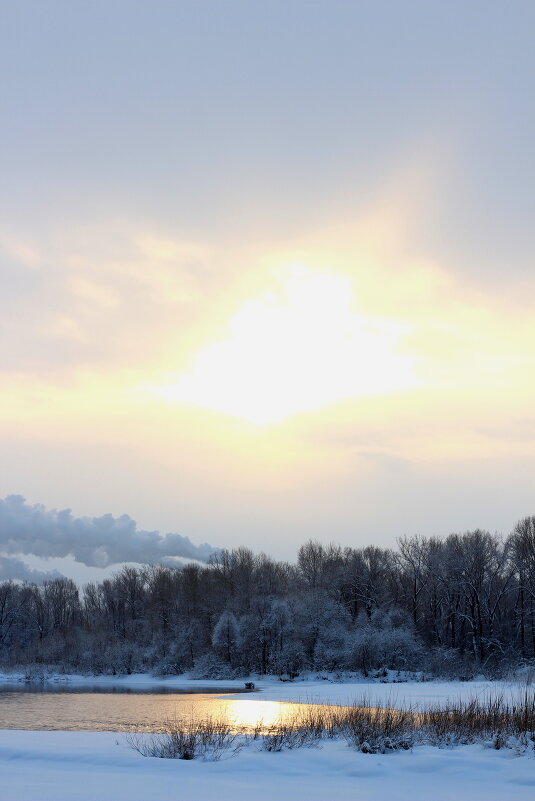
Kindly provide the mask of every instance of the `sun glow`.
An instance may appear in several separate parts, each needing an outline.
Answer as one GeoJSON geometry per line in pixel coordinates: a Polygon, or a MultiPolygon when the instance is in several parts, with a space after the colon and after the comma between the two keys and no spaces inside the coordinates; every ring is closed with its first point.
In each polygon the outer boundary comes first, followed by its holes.
{"type": "Polygon", "coordinates": [[[354,312],[352,282],[341,276],[313,272],[301,266],[293,267],[278,291],[267,292],[245,303],[229,321],[228,336],[220,341],[210,343],[194,359],[191,371],[178,377],[173,383],[157,388],[159,394],[169,400],[187,402],[238,416],[258,425],[273,423],[295,413],[318,408],[340,399],[404,389],[416,383],[410,358],[399,353],[398,342],[404,331],[402,327],[381,319],[365,317],[354,312]]]}

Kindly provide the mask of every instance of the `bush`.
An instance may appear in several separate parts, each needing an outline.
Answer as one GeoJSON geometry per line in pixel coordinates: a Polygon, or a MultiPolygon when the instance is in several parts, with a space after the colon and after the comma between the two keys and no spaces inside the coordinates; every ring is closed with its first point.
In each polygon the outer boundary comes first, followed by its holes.
{"type": "Polygon", "coordinates": [[[331,707],[313,706],[307,706],[296,712],[291,720],[280,720],[266,728],[259,722],[253,732],[253,739],[258,740],[261,750],[278,752],[283,750],[316,745],[331,727],[331,707]]]}
{"type": "Polygon", "coordinates": [[[191,760],[197,758],[208,760],[219,760],[226,752],[237,753],[243,744],[243,740],[226,719],[209,717],[202,720],[197,720],[192,716],[189,721],[180,720],[175,718],[166,722],[163,733],[150,735],[136,734],[126,735],[129,746],[145,757],[191,760]]]}
{"type": "Polygon", "coordinates": [[[212,653],[208,653],[196,659],[194,667],[189,674],[192,679],[231,679],[236,677],[237,673],[228,663],[222,661],[212,653]]]}
{"type": "Polygon", "coordinates": [[[385,668],[393,670],[413,670],[421,667],[423,650],[421,643],[413,631],[408,628],[377,628],[369,624],[357,627],[347,649],[345,665],[349,670],[361,670],[366,677],[372,669],[385,668]]]}
{"type": "Polygon", "coordinates": [[[417,716],[422,736],[433,745],[462,744],[491,740],[496,748],[500,748],[511,738],[523,738],[526,742],[535,740],[535,695],[527,689],[521,699],[508,701],[504,700],[503,696],[490,696],[484,699],[473,698],[467,701],[458,700],[449,703],[444,707],[430,707],[417,716]]]}
{"type": "Polygon", "coordinates": [[[395,750],[408,750],[414,745],[415,736],[414,715],[406,710],[400,710],[378,707],[373,708],[368,706],[354,706],[342,715],[340,723],[340,728],[347,742],[363,753],[382,753],[395,750]]]}

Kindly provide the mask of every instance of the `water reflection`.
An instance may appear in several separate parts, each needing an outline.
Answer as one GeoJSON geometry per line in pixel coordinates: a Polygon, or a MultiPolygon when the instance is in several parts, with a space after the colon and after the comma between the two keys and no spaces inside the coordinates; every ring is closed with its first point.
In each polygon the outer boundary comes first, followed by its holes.
{"type": "Polygon", "coordinates": [[[152,695],[157,694],[184,695],[191,696],[208,694],[231,695],[250,693],[256,691],[242,688],[231,688],[227,689],[210,686],[197,685],[194,689],[190,688],[186,689],[161,685],[156,688],[152,687],[117,685],[87,684],[79,685],[59,682],[49,683],[29,683],[0,684],[0,702],[4,693],[11,693],[15,692],[37,694],[45,693],[90,694],[129,694],[133,695],[148,694],[152,695]]]}
{"type": "Polygon", "coordinates": [[[251,729],[258,725],[268,727],[278,722],[283,722],[291,719],[294,715],[296,710],[300,705],[289,703],[285,703],[269,701],[245,700],[229,700],[225,702],[225,713],[236,728],[241,729],[251,729]]]}
{"type": "Polygon", "coordinates": [[[112,688],[98,688],[98,692],[66,687],[52,689],[44,687],[38,690],[18,689],[3,690],[0,694],[0,728],[7,729],[92,731],[123,731],[156,732],[164,730],[167,720],[203,720],[209,717],[215,718],[226,717],[238,730],[249,730],[260,724],[267,727],[277,722],[291,719],[297,710],[303,710],[303,705],[299,704],[254,700],[250,698],[241,700],[222,698],[220,689],[213,693],[200,693],[139,691],[118,691],[112,688]]]}

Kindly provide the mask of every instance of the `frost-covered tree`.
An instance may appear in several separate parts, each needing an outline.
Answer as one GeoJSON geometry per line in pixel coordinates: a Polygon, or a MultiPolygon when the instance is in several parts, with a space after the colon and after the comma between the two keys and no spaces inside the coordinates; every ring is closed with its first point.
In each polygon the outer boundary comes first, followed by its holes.
{"type": "Polygon", "coordinates": [[[232,661],[239,643],[240,636],[238,623],[233,613],[225,610],[221,615],[214,628],[212,636],[212,644],[215,650],[223,656],[230,665],[232,661]]]}
{"type": "Polygon", "coordinates": [[[40,584],[24,584],[20,580],[0,582],[0,662],[5,664],[58,663],[73,669],[107,673],[151,669],[163,672],[195,671],[200,678],[256,672],[294,676],[304,669],[325,670],[427,669],[465,677],[482,671],[497,675],[522,660],[535,660],[535,516],[522,519],[507,540],[481,530],[439,537],[410,537],[399,540],[397,551],[373,546],[353,548],[309,542],[300,549],[295,565],[243,548],[219,552],[209,564],[188,564],[183,567],[155,566],[127,567],[101,582],[88,583],[81,593],[71,580],[60,578],[40,584]]]}

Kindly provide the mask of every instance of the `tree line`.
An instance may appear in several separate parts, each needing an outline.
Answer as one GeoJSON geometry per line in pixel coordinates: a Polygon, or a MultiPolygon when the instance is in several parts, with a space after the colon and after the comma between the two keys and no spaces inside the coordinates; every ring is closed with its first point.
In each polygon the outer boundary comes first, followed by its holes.
{"type": "Polygon", "coordinates": [[[56,578],[41,585],[0,582],[0,662],[5,665],[55,665],[67,670],[114,674],[152,670],[162,674],[187,672],[200,678],[223,677],[253,673],[296,676],[304,670],[372,673],[387,670],[422,670],[434,674],[469,678],[477,673],[496,675],[535,658],[535,518],[523,518],[507,538],[479,530],[444,537],[401,537],[394,549],[369,546],[354,548],[309,541],[300,548],[295,565],[243,548],[218,552],[207,565],[191,563],[178,568],[161,566],[124,567],[111,578],[79,588],[70,578],[56,578]]]}

